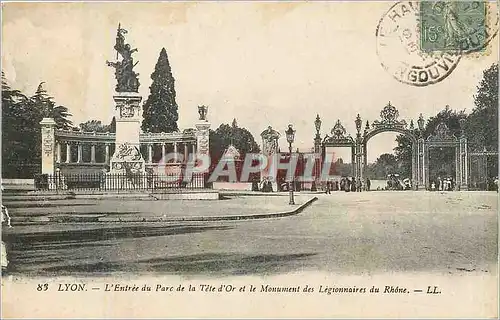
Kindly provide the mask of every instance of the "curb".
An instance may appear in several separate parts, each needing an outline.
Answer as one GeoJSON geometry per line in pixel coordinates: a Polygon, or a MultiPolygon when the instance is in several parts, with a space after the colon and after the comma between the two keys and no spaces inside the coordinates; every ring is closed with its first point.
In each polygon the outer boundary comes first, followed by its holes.
{"type": "Polygon", "coordinates": [[[293,210],[275,213],[244,215],[210,216],[202,216],[184,217],[172,218],[154,217],[132,218],[116,218],[92,215],[86,216],[62,216],[46,217],[35,219],[24,219],[20,221],[14,218],[11,220],[14,222],[19,222],[23,224],[38,222],[49,223],[49,222],[64,223],[94,223],[99,222],[103,223],[118,222],[122,223],[145,222],[192,222],[215,221],[224,221],[247,220],[271,218],[278,218],[296,215],[319,199],[317,197],[313,197],[298,207],[293,210]]]}

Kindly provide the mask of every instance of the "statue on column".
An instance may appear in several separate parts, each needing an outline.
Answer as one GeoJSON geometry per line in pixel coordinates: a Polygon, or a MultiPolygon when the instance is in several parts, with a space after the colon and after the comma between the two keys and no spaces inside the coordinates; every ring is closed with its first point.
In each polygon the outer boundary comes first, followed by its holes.
{"type": "Polygon", "coordinates": [[[127,34],[127,30],[123,29],[119,24],[117,32],[116,41],[114,48],[117,52],[117,56],[116,58],[118,61],[118,54],[120,54],[123,60],[114,62],[106,61],[107,65],[115,68],[115,75],[117,82],[116,89],[115,87],[116,92],[137,92],[140,84],[138,78],[139,74],[132,70],[138,62],[134,64],[132,56],[133,53],[139,51],[135,48],[131,49],[130,45],[125,43],[125,39],[124,35],[127,34]]]}

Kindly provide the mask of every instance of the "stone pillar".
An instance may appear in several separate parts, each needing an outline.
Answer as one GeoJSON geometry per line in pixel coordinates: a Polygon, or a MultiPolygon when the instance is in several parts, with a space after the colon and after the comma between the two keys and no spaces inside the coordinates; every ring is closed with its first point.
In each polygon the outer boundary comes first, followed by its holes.
{"type": "Polygon", "coordinates": [[[71,161],[71,146],[70,142],[66,142],[66,163],[70,163],[71,161]]]}
{"type": "Polygon", "coordinates": [[[429,154],[429,149],[428,144],[424,142],[423,147],[422,167],[423,168],[422,173],[422,177],[424,182],[424,186],[426,190],[430,190],[430,181],[428,168],[429,154]]]}
{"type": "Polygon", "coordinates": [[[196,153],[196,144],[193,143],[192,146],[192,155],[194,156],[196,153]]]}
{"type": "Polygon", "coordinates": [[[188,145],[185,141],[184,146],[184,161],[186,162],[188,158],[188,145]]]}
{"type": "Polygon", "coordinates": [[[152,163],[152,144],[149,144],[147,145],[148,149],[148,157],[147,161],[148,163],[152,163]]]}
{"type": "Polygon", "coordinates": [[[460,190],[468,190],[468,156],[468,152],[467,139],[466,137],[462,135],[460,139],[459,155],[460,163],[460,181],[457,181],[457,184],[460,183],[460,190]]]}
{"type": "Polygon", "coordinates": [[[42,174],[54,174],[55,166],[55,153],[54,155],[55,147],[55,128],[56,124],[53,118],[43,118],[40,123],[41,127],[42,138],[41,142],[42,146],[41,151],[42,170],[42,174]]]}
{"type": "Polygon", "coordinates": [[[95,146],[96,148],[95,144],[92,144],[91,147],[91,163],[95,163],[96,161],[95,146]]]}
{"type": "Polygon", "coordinates": [[[123,174],[128,172],[135,173],[144,173],[145,169],[144,158],[140,151],[140,138],[142,114],[140,105],[142,98],[138,93],[130,92],[120,92],[113,96],[115,104],[116,130],[115,150],[110,162],[110,172],[123,174]],[[130,169],[127,171],[126,166],[130,169]]]}
{"type": "Polygon", "coordinates": [[[56,145],[57,155],[57,163],[61,163],[61,143],[59,142],[58,141],[56,145]]]}
{"type": "Polygon", "coordinates": [[[356,146],[352,146],[351,149],[351,156],[352,172],[351,171],[352,176],[355,176],[356,174],[356,146]]]}
{"type": "Polygon", "coordinates": [[[194,126],[196,126],[197,148],[197,155],[209,155],[209,129],[211,124],[206,120],[198,123],[194,126]]]}
{"type": "Polygon", "coordinates": [[[318,183],[319,181],[320,176],[321,172],[321,166],[322,160],[320,155],[321,151],[321,138],[318,131],[314,139],[314,151],[315,155],[314,162],[315,160],[314,169],[314,174],[315,182],[318,183]]]}
{"type": "Polygon", "coordinates": [[[165,158],[165,154],[166,152],[165,147],[165,143],[162,143],[162,162],[165,158]]]}
{"type": "Polygon", "coordinates": [[[82,163],[82,153],[83,149],[82,151],[83,146],[82,143],[79,142],[77,145],[77,163],[82,163]]]}
{"type": "Polygon", "coordinates": [[[107,163],[109,163],[109,157],[110,155],[109,150],[110,152],[109,148],[109,144],[105,144],[105,163],[109,164],[107,163]]]}
{"type": "Polygon", "coordinates": [[[417,178],[418,188],[421,188],[426,189],[425,170],[424,162],[425,156],[425,141],[421,136],[417,141],[417,166],[416,164],[417,178]]]}
{"type": "Polygon", "coordinates": [[[173,144],[174,148],[174,162],[176,163],[178,162],[177,151],[178,153],[177,142],[174,142],[173,144]]]}

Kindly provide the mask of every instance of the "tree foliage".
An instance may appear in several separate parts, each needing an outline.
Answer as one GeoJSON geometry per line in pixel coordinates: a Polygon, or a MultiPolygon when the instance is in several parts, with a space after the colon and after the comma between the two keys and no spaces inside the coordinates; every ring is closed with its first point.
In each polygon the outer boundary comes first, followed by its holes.
{"type": "Polygon", "coordinates": [[[178,131],[178,106],[176,102],[176,94],[174,86],[175,81],[172,73],[166,50],[164,47],[161,51],[153,73],[151,75],[152,83],[150,87],[150,94],[143,106],[143,114],[142,131],[147,132],[157,133],[160,132],[174,132],[178,131]]]}
{"type": "Polygon", "coordinates": [[[388,174],[395,174],[395,173],[399,174],[401,170],[400,167],[400,163],[397,158],[394,154],[384,153],[378,157],[375,163],[368,164],[366,170],[365,174],[368,178],[373,179],[379,179],[383,180],[386,179],[388,174]]]}
{"type": "Polygon", "coordinates": [[[67,108],[56,104],[52,98],[43,87],[43,81],[38,87],[34,95],[29,98],[18,90],[12,89],[6,80],[2,71],[2,177],[33,178],[33,174],[37,173],[40,167],[41,161],[41,128],[40,123],[42,119],[47,117],[54,118],[57,128],[62,129],[69,129],[72,123],[69,119],[70,115],[67,108]]]}
{"type": "Polygon", "coordinates": [[[209,138],[211,158],[219,159],[223,154],[229,145],[235,146],[239,151],[242,158],[247,153],[257,153],[261,151],[253,136],[248,130],[237,126],[236,120],[233,120],[232,125],[226,124],[221,124],[215,131],[210,129],[210,140],[209,138]]]}
{"type": "Polygon", "coordinates": [[[477,88],[477,93],[474,97],[475,107],[467,119],[466,128],[466,132],[469,139],[469,145],[474,149],[481,149],[485,147],[489,150],[498,150],[498,76],[498,64],[494,64],[488,69],[484,71],[483,78],[477,88]]]}
{"type": "Polygon", "coordinates": [[[105,132],[115,133],[116,131],[116,119],[117,118],[113,117],[109,125],[107,125],[103,124],[100,120],[89,120],[83,123],[79,123],[79,127],[82,132],[94,132],[107,133],[105,132]]]}

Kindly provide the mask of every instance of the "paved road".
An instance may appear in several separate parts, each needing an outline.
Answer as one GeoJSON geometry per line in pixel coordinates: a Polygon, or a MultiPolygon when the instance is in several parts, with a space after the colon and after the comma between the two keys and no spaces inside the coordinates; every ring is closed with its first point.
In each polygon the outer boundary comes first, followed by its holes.
{"type": "Polygon", "coordinates": [[[495,273],[497,254],[497,193],[467,192],[432,193],[428,192],[385,192],[351,193],[338,192],[331,195],[320,195],[318,201],[297,216],[275,219],[209,223],[190,223],[82,224],[78,225],[66,224],[4,228],[3,239],[7,242],[10,262],[9,273],[36,275],[101,275],[124,272],[174,274],[233,275],[268,275],[293,271],[326,271],[347,274],[361,274],[391,271],[431,271],[455,274],[468,272],[479,273],[495,273]]]}

